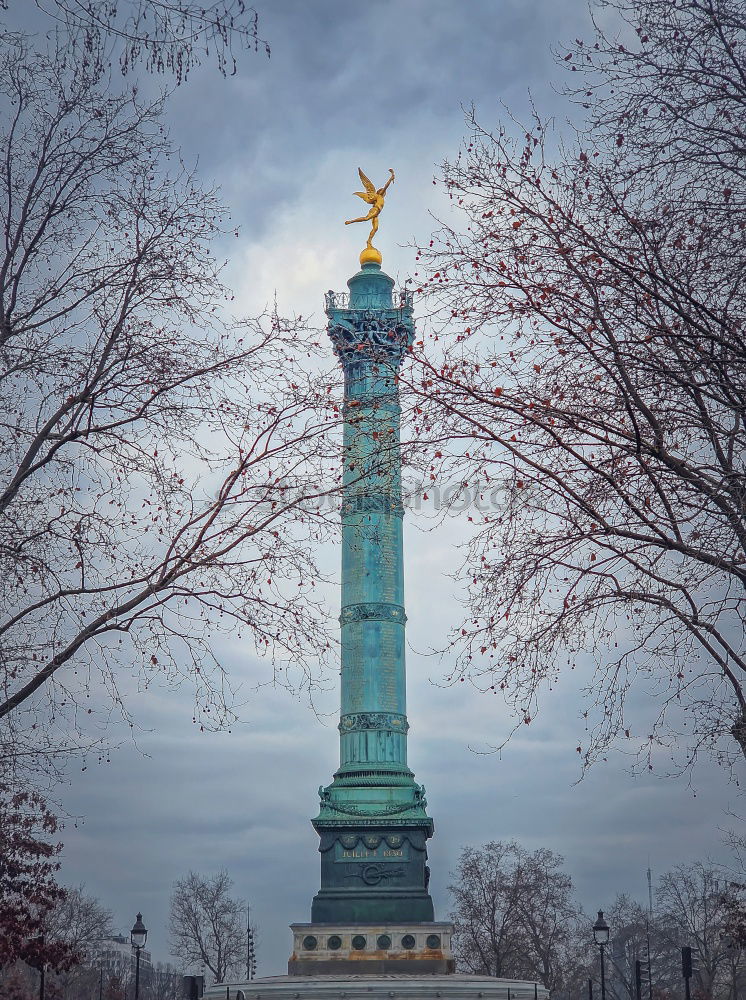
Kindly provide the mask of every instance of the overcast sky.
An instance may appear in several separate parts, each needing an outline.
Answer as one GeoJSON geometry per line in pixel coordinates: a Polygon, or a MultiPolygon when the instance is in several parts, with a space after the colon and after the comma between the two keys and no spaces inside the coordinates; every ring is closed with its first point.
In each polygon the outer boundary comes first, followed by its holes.
{"type": "MultiPolygon", "coordinates": [[[[560,73],[549,46],[591,33],[582,0],[343,0],[257,0],[262,34],[272,44],[272,57],[243,53],[237,75],[224,81],[211,66],[197,72],[169,101],[173,137],[206,178],[219,183],[241,235],[224,249],[239,308],[255,314],[277,294],[281,311],[321,317],[324,290],[344,289],[365,239],[365,229],[341,224],[358,210],[356,168],[360,165],[378,186],[394,166],[398,178],[387,199],[378,241],[387,271],[401,281],[415,269],[410,241],[425,238],[433,226],[429,213],[446,210],[432,181],[439,162],[456,153],[464,129],[462,106],[474,102],[486,123],[499,119],[502,101],[523,115],[530,93],[540,107],[564,118],[560,73]]],[[[172,882],[192,869],[206,874],[227,867],[260,926],[259,974],[283,973],[290,950],[289,922],[307,920],[319,876],[317,838],[309,822],[317,808],[317,787],[329,781],[337,763],[336,693],[321,703],[319,714],[282,692],[264,688],[243,709],[243,723],[230,734],[200,735],[193,728],[190,693],[153,690],[139,696],[133,683],[130,704],[140,726],[136,748],[128,742],[106,763],[72,774],[64,803],[81,821],[65,828],[64,880],[84,884],[114,912],[116,924],[126,932],[141,909],[155,959],[168,959],[167,902],[172,882]]],[[[719,830],[730,825],[726,810],[737,807],[735,790],[716,769],[704,765],[692,781],[629,776],[624,758],[613,757],[579,783],[577,744],[583,736],[577,678],[565,679],[545,701],[541,715],[500,755],[475,753],[501,741],[511,724],[502,706],[464,685],[452,689],[436,686],[444,668],[423,651],[444,638],[460,616],[454,582],[446,575],[456,567],[457,524],[429,533],[425,517],[412,513],[406,525],[410,763],[426,789],[437,831],[430,851],[436,917],[447,918],[449,874],[463,845],[510,838],[561,852],[588,911],[608,906],[618,891],[644,899],[646,866],[657,875],[679,862],[723,855],[719,830]]],[[[259,673],[252,650],[225,639],[216,651],[248,687],[259,673]]]]}

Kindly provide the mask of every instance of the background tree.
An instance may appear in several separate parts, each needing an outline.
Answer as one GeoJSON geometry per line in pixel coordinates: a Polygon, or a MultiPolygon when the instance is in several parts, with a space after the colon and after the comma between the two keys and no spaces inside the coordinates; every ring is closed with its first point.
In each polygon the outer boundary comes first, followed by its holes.
{"type": "Polygon", "coordinates": [[[652,976],[653,997],[678,996],[682,989],[680,948],[676,928],[668,916],[657,911],[650,912],[648,908],[625,894],[619,894],[605,912],[613,933],[606,955],[609,965],[609,974],[617,1000],[636,1000],[636,962],[640,961],[643,981],[643,998],[649,995],[648,976],[652,976]]]}
{"type": "MultiPolygon", "coordinates": [[[[237,67],[234,48],[262,50],[269,56],[269,44],[259,37],[258,13],[242,0],[215,0],[205,3],[195,3],[190,0],[127,0],[114,4],[104,0],[34,0],[35,6],[55,24],[65,28],[87,56],[101,69],[112,51],[117,51],[122,72],[127,73],[136,63],[144,63],[146,71],[171,74],[178,84],[185,80],[190,70],[212,55],[222,75],[235,74],[237,67]]],[[[0,0],[0,10],[12,13],[20,7],[20,0],[0,0]]]]}
{"type": "Polygon", "coordinates": [[[48,734],[69,724],[74,748],[88,719],[104,730],[112,707],[125,713],[118,672],[139,667],[144,683],[192,678],[196,692],[195,723],[218,726],[231,718],[229,682],[210,650],[210,629],[222,622],[238,636],[244,631],[273,662],[279,683],[304,683],[328,644],[310,549],[326,521],[320,499],[334,489],[334,473],[326,469],[329,399],[324,378],[312,372],[313,341],[275,316],[237,323],[225,319],[226,296],[211,249],[224,213],[216,197],[174,160],[161,118],[162,103],[142,104],[132,90],[114,94],[102,70],[34,50],[26,39],[7,36],[0,66],[3,123],[0,221],[5,235],[0,261],[0,561],[3,614],[0,624],[0,713],[6,757],[16,764],[59,749],[48,734]]]}
{"type": "Polygon", "coordinates": [[[106,977],[104,983],[103,996],[104,1000],[127,1000],[127,990],[126,985],[118,975],[110,975],[107,981],[106,977]]]}
{"type": "Polygon", "coordinates": [[[452,918],[455,922],[454,949],[459,967],[471,972],[501,977],[509,975],[507,970],[515,965],[521,952],[517,890],[514,877],[517,864],[518,845],[513,843],[490,842],[480,849],[469,847],[463,849],[454,876],[456,880],[448,888],[454,900],[452,918]]]}
{"type": "Polygon", "coordinates": [[[454,949],[459,967],[473,973],[540,981],[553,990],[561,986],[578,910],[572,899],[572,881],[562,869],[563,858],[544,848],[530,853],[515,842],[492,841],[478,849],[467,847],[461,852],[454,882],[448,887],[454,902],[453,918],[455,922],[454,949]]]}
{"type": "Polygon", "coordinates": [[[158,962],[153,968],[148,993],[150,1000],[183,1000],[183,976],[172,965],[158,962]]]}
{"type": "Polygon", "coordinates": [[[718,873],[724,885],[723,900],[726,911],[726,923],[725,932],[727,937],[737,948],[746,953],[746,835],[734,830],[727,831],[725,840],[732,853],[732,862],[718,866],[718,873]]]}
{"type": "Polygon", "coordinates": [[[586,928],[583,914],[573,897],[572,878],[563,870],[564,858],[547,848],[538,848],[532,852],[526,852],[522,862],[522,874],[523,890],[519,898],[518,909],[526,945],[525,966],[529,979],[540,979],[553,993],[561,988],[575,954],[575,939],[580,927],[586,928]]]}
{"type": "Polygon", "coordinates": [[[724,933],[729,944],[742,951],[746,951],[746,884],[728,880],[721,894],[722,902],[725,910],[724,927],[724,933]]]}
{"type": "Polygon", "coordinates": [[[73,944],[55,935],[47,925],[47,919],[54,909],[63,905],[66,891],[55,880],[60,864],[57,858],[63,845],[53,840],[58,830],[58,820],[39,794],[31,791],[17,792],[0,783],[0,968],[8,967],[20,960],[38,969],[42,963],[54,970],[64,971],[81,959],[73,944]]]}
{"type": "Polygon", "coordinates": [[[729,908],[726,900],[732,898],[727,883],[722,880],[715,866],[697,862],[690,865],[681,864],[662,876],[656,889],[656,898],[659,911],[678,932],[674,940],[675,946],[690,945],[698,957],[698,969],[694,985],[705,1000],[711,1000],[722,991],[723,980],[729,980],[731,959],[730,942],[725,933],[729,908]]]}
{"type": "Polygon", "coordinates": [[[211,972],[217,984],[232,975],[242,976],[245,971],[246,951],[246,931],[243,921],[246,910],[245,901],[232,899],[233,881],[224,870],[211,877],[204,877],[193,872],[174,883],[169,920],[171,952],[183,962],[186,969],[198,969],[204,967],[211,972]]]}
{"type": "MultiPolygon", "coordinates": [[[[515,842],[491,842],[480,848],[464,848],[450,890],[454,905],[452,916],[455,923],[454,950],[460,970],[476,973],[548,983],[556,1000],[573,1000],[586,995],[589,978],[599,990],[599,956],[592,934],[593,917],[584,913],[574,894],[571,879],[563,870],[561,857],[546,849],[527,850],[515,842]]],[[[684,987],[681,968],[681,946],[690,945],[699,971],[691,982],[692,996],[707,1000],[737,1000],[744,976],[744,957],[735,939],[726,932],[730,906],[738,901],[716,867],[696,862],[677,866],[659,878],[655,893],[656,905],[652,910],[623,893],[603,908],[612,932],[605,954],[607,995],[614,1000],[637,1000],[635,962],[641,962],[643,978],[643,1000],[648,996],[648,969],[654,1000],[684,1000],[684,987]]]]}
{"type": "Polygon", "coordinates": [[[7,974],[2,976],[3,995],[6,1000],[33,1000],[35,994],[22,969],[18,967],[14,967],[7,974]]]}
{"type": "Polygon", "coordinates": [[[454,205],[453,218],[419,252],[422,282],[441,311],[428,354],[412,369],[416,432],[427,439],[436,475],[449,476],[495,501],[488,513],[476,517],[468,552],[469,614],[457,639],[462,655],[452,679],[468,676],[485,691],[502,691],[518,713],[516,725],[532,721],[541,689],[580,657],[595,659],[596,674],[588,686],[587,735],[576,748],[587,766],[621,740],[651,766],[653,748],[681,746],[687,766],[703,748],[730,762],[746,753],[744,620],[746,572],[744,269],[746,106],[746,20],[743,5],[730,0],[600,0],[593,8],[605,16],[590,45],[579,40],[561,55],[573,74],[580,121],[573,140],[565,143],[537,113],[527,127],[509,116],[493,130],[469,116],[470,138],[456,160],[443,166],[443,180],[454,205]],[[627,718],[627,693],[642,686],[656,708],[650,717],[627,718]]]}
{"type": "Polygon", "coordinates": [[[53,941],[63,941],[78,957],[78,962],[70,968],[48,976],[46,987],[62,1000],[77,1000],[82,996],[91,996],[98,991],[99,979],[98,970],[92,969],[86,961],[86,945],[91,942],[109,936],[113,933],[111,912],[102,906],[98,899],[87,893],[82,885],[75,888],[66,888],[64,894],[47,914],[44,921],[46,939],[53,941]]]}

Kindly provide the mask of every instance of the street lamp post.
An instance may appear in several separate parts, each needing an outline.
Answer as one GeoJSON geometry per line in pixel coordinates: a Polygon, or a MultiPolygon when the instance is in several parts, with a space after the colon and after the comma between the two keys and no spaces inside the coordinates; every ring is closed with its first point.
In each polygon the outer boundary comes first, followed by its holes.
{"type": "Polygon", "coordinates": [[[134,1000],[139,1000],[140,955],[140,953],[146,942],[148,933],[142,920],[142,914],[138,912],[136,921],[131,931],[131,944],[135,948],[136,954],[135,996],[134,1000]]]}
{"type": "Polygon", "coordinates": [[[45,958],[45,934],[42,932],[28,940],[39,940],[39,952],[36,961],[30,960],[33,967],[38,968],[40,974],[39,987],[39,1000],[45,1000],[45,969],[46,965],[45,958]]]}
{"type": "Polygon", "coordinates": [[[604,918],[603,911],[599,910],[597,919],[593,926],[593,934],[595,943],[599,946],[600,954],[601,990],[601,1000],[606,1000],[605,981],[604,949],[609,940],[609,927],[604,918]]]}
{"type": "Polygon", "coordinates": [[[39,1000],[45,1000],[45,968],[44,953],[43,955],[45,941],[44,934],[41,934],[40,937],[42,950],[41,961],[39,968],[40,970],[40,977],[39,1000]]]}

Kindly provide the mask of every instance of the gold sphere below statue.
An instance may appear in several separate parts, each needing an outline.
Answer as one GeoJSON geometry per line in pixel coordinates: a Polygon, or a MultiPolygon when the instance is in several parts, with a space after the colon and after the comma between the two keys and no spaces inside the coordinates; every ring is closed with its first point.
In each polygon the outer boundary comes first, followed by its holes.
{"type": "Polygon", "coordinates": [[[361,267],[367,263],[374,263],[380,265],[382,262],[382,255],[374,246],[366,246],[360,254],[359,260],[361,267]]]}

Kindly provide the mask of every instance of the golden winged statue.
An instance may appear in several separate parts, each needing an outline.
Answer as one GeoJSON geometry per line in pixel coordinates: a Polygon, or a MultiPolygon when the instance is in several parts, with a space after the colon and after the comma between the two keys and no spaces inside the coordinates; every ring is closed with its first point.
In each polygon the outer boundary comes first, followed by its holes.
{"type": "Polygon", "coordinates": [[[384,186],[377,189],[360,168],[357,169],[365,190],[353,193],[371,206],[366,216],[344,221],[346,225],[361,222],[371,221],[371,229],[366,248],[361,255],[361,264],[366,260],[377,260],[380,264],[381,254],[372,245],[372,241],[379,227],[378,217],[383,209],[386,192],[391,183],[395,180],[395,174],[393,169],[389,168],[390,177],[384,186]]]}

